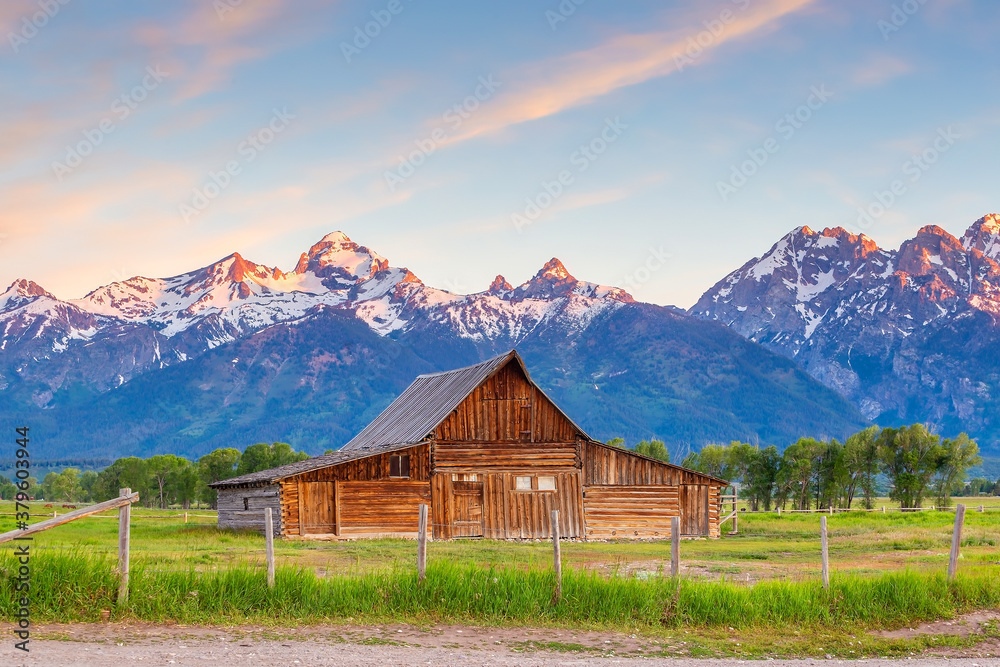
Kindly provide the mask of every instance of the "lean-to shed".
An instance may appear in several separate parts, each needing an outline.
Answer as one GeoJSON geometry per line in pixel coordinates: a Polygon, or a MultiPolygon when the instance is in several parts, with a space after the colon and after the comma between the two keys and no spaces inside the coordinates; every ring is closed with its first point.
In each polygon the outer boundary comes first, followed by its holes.
{"type": "Polygon", "coordinates": [[[434,539],[481,537],[500,539],[548,538],[551,509],[560,510],[560,533],[570,538],[670,538],[671,517],[679,516],[682,536],[719,536],[722,480],[594,441],[534,384],[520,356],[514,351],[472,366],[418,377],[385,411],[337,452],[212,484],[218,490],[219,526],[263,529],[263,508],[272,506],[279,535],[345,537],[416,536],[419,504],[428,504],[434,539]]]}

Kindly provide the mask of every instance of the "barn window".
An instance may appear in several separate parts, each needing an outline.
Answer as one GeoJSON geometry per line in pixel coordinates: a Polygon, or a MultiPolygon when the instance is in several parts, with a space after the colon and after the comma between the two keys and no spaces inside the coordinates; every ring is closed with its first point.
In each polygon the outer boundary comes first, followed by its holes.
{"type": "Polygon", "coordinates": [[[524,491],[528,491],[532,490],[531,477],[529,476],[515,476],[515,490],[524,491]]]}
{"type": "Polygon", "coordinates": [[[409,478],[410,474],[409,457],[408,453],[403,455],[391,455],[389,465],[389,476],[392,478],[409,478]]]}
{"type": "Polygon", "coordinates": [[[249,498],[244,496],[243,501],[244,510],[249,510],[249,498]]]}
{"type": "Polygon", "coordinates": [[[537,479],[537,490],[542,491],[553,491],[556,489],[554,476],[539,476],[537,479]]]}

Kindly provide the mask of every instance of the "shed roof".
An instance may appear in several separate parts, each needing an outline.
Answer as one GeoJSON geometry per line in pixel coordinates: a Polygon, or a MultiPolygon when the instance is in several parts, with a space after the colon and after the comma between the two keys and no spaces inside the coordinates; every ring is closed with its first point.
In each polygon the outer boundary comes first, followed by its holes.
{"type": "MultiPolygon", "coordinates": [[[[298,462],[213,483],[212,488],[270,483],[283,478],[381,453],[402,449],[427,440],[437,426],[480,385],[495,373],[512,361],[517,363],[527,379],[540,391],[532,380],[519,354],[513,350],[477,364],[449,371],[421,375],[374,420],[339,450],[333,453],[298,462]]],[[[581,437],[590,440],[589,436],[556,406],[557,410],[576,428],[581,437]]]]}

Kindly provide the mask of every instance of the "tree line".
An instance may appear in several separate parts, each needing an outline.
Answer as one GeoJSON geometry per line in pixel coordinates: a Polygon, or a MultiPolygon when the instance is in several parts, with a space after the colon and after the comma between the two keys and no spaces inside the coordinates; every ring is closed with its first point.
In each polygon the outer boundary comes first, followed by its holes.
{"type": "Polygon", "coordinates": [[[982,478],[966,484],[968,468],[982,463],[977,443],[963,433],[952,439],[942,439],[920,424],[897,428],[870,427],[850,436],[845,441],[802,438],[779,453],[775,445],[763,448],[735,441],[727,445],[710,444],[683,459],[682,466],[739,484],[741,498],[747,500],[752,510],[792,507],[801,510],[810,509],[849,508],[857,501],[871,510],[882,485],[888,485],[888,496],[905,509],[919,508],[931,496],[936,506],[949,506],[951,495],[958,493],[1000,493],[1000,479],[994,485],[982,478]]]}
{"type": "MultiPolygon", "coordinates": [[[[310,455],[296,451],[287,443],[259,443],[247,447],[242,453],[236,448],[219,448],[193,461],[174,455],[156,455],[148,458],[130,457],[120,458],[100,472],[69,467],[59,472],[49,472],[40,483],[36,478],[29,478],[29,492],[35,500],[45,500],[53,502],[86,503],[99,502],[117,497],[121,488],[129,488],[140,493],[140,502],[143,506],[165,508],[178,504],[187,510],[194,502],[215,508],[218,494],[208,484],[241,475],[259,471],[307,459],[310,455]]],[[[17,489],[8,478],[0,476],[0,498],[12,499],[17,489]]]]}

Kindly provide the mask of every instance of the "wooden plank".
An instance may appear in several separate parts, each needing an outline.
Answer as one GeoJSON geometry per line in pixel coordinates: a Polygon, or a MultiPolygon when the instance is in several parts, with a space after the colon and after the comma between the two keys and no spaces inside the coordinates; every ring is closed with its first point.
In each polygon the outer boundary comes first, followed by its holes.
{"type": "MultiPolygon", "coordinates": [[[[118,564],[119,574],[118,604],[122,605],[127,601],[129,590],[130,548],[130,519],[131,501],[119,506],[119,560],[118,564]]],[[[129,498],[132,494],[131,488],[120,488],[119,499],[129,498]]],[[[139,494],[135,494],[137,499],[139,494]]]]}
{"type": "Polygon", "coordinates": [[[427,504],[419,504],[418,537],[418,555],[417,559],[418,575],[418,581],[424,581],[426,576],[426,552],[427,536],[428,508],[427,504]]]}
{"type": "Polygon", "coordinates": [[[958,560],[965,512],[965,504],[957,504],[956,509],[951,549],[949,558],[948,575],[948,580],[954,580],[957,573],[958,560]]]}
{"type": "Polygon", "coordinates": [[[821,516],[820,522],[821,542],[822,576],[823,588],[829,589],[829,560],[828,547],[827,520],[826,516],[821,516]]]}
{"type": "Polygon", "coordinates": [[[267,574],[267,583],[269,588],[274,588],[275,584],[275,562],[273,538],[272,508],[268,507],[265,510],[265,534],[266,552],[267,574]]]}
{"type": "Polygon", "coordinates": [[[105,511],[129,505],[138,501],[139,497],[138,491],[125,496],[113,499],[87,507],[72,511],[60,516],[30,525],[25,529],[16,529],[0,535],[0,543],[8,542],[19,537],[26,537],[78,519],[105,511]]]}

